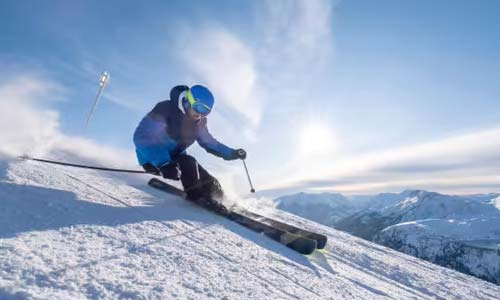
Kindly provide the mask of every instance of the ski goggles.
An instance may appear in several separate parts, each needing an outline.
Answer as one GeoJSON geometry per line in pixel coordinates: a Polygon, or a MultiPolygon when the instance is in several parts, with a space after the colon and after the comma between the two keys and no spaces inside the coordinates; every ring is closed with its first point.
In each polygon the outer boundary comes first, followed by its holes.
{"type": "Polygon", "coordinates": [[[186,93],[186,97],[191,107],[195,112],[204,116],[208,115],[211,111],[211,107],[199,101],[194,98],[189,90],[186,93]]]}

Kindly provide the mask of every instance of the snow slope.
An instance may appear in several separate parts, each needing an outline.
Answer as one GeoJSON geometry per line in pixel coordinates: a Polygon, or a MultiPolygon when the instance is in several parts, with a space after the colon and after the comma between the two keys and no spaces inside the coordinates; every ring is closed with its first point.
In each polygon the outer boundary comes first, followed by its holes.
{"type": "Polygon", "coordinates": [[[283,212],[273,212],[274,217],[326,233],[329,237],[327,248],[310,256],[303,256],[262,236],[173,196],[166,195],[147,186],[147,176],[115,174],[18,161],[8,164],[2,161],[0,171],[0,300],[25,299],[294,299],[499,299],[500,287],[461,273],[435,265],[283,212]]]}
{"type": "Polygon", "coordinates": [[[495,283],[500,284],[500,248],[500,239],[498,234],[500,219],[490,218],[473,218],[475,219],[459,220],[429,219],[402,223],[388,227],[375,236],[374,241],[380,244],[388,246],[399,251],[455,269],[495,283]]]}

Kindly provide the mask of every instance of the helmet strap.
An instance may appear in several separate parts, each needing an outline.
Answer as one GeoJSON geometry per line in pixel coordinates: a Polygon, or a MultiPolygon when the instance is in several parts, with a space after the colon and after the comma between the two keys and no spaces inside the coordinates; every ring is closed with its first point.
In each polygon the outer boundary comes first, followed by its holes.
{"type": "Polygon", "coordinates": [[[181,105],[182,103],[182,106],[186,112],[190,107],[190,104],[186,97],[183,97],[182,100],[181,105]]]}

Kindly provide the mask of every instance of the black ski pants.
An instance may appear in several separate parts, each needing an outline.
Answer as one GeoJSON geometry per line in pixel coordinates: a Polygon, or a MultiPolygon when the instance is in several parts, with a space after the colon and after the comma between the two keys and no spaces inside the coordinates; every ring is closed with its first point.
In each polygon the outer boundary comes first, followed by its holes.
{"type": "Polygon", "coordinates": [[[172,158],[174,162],[178,163],[181,171],[181,180],[184,190],[187,194],[187,198],[190,200],[197,200],[202,197],[209,197],[218,199],[223,197],[223,191],[218,180],[208,173],[197,161],[194,157],[186,154],[180,154],[172,158]]]}
{"type": "MultiPolygon", "coordinates": [[[[200,165],[198,163],[194,157],[186,154],[179,154],[172,157],[172,162],[178,164],[181,171],[181,178],[180,178],[183,188],[187,195],[187,199],[195,201],[203,197],[208,197],[212,199],[220,200],[223,196],[223,190],[218,180],[211,175],[200,165]]],[[[149,163],[142,166],[146,172],[156,175],[160,175],[160,170],[149,163]]]]}

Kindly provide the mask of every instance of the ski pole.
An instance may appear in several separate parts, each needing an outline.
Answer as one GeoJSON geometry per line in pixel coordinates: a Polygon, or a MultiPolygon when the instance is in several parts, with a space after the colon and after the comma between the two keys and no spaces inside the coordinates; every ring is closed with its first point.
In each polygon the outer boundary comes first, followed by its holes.
{"type": "Polygon", "coordinates": [[[255,190],[252,184],[250,176],[244,159],[242,159],[242,160],[246,173],[251,189],[251,193],[255,193],[255,190]]]}
{"type": "Polygon", "coordinates": [[[85,129],[87,129],[90,120],[94,112],[98,102],[100,98],[103,93],[105,87],[108,82],[109,78],[109,73],[105,70],[101,75],[99,82],[99,89],[95,99],[92,107],[87,117],[87,119],[85,125],[85,129]]]}

